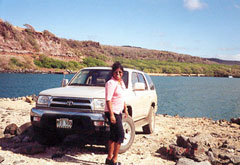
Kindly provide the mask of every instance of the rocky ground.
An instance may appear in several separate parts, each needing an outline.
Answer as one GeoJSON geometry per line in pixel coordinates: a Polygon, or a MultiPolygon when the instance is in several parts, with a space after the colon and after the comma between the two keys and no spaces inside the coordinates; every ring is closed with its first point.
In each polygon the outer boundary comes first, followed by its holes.
{"type": "MultiPolygon", "coordinates": [[[[142,133],[140,128],[137,129],[135,140],[131,148],[126,152],[118,156],[120,161],[126,165],[146,164],[157,165],[163,164],[170,165],[179,164],[177,165],[204,164],[240,164],[240,124],[238,119],[232,120],[234,122],[230,122],[223,120],[215,121],[205,118],[188,118],[175,116],[161,115],[157,115],[156,120],[156,128],[155,133],[148,135],[142,133]]],[[[0,149],[0,164],[85,164],[89,165],[96,164],[104,164],[106,154],[104,146],[96,145],[83,145],[76,136],[67,137],[62,144],[50,147],[41,145],[37,143],[32,135],[29,114],[31,108],[36,105],[30,96],[16,99],[0,99],[0,149]]]]}

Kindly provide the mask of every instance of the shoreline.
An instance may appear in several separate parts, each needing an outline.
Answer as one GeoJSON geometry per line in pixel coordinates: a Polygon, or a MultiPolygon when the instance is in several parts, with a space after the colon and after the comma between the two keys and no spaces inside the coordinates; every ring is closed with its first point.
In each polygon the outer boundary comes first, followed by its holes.
{"type": "MultiPolygon", "coordinates": [[[[20,74],[66,74],[64,75],[71,74],[75,74],[78,72],[76,71],[66,70],[60,71],[56,71],[52,69],[40,70],[27,69],[23,70],[17,70],[13,71],[0,69],[0,73],[4,73],[13,74],[13,73],[20,74]]],[[[161,73],[147,73],[148,75],[153,76],[170,77],[213,77],[230,78],[240,78],[240,77],[226,76],[208,76],[205,74],[177,74],[161,73]]]]}

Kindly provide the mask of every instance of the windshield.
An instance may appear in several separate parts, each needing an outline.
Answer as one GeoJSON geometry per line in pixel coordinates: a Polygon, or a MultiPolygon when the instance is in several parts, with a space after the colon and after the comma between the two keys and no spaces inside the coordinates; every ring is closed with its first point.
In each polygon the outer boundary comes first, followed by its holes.
{"type": "MultiPolygon", "coordinates": [[[[104,87],[106,82],[111,78],[111,70],[107,70],[93,69],[84,69],[86,70],[82,70],[77,76],[73,78],[69,84],[71,86],[100,86],[104,87]]],[[[128,86],[128,72],[126,71],[124,71],[123,76],[123,80],[127,89],[128,86]]]]}

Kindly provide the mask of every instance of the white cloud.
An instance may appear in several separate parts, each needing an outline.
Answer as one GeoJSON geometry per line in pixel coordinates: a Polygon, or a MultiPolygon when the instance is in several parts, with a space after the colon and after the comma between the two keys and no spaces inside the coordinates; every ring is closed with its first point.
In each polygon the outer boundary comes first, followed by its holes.
{"type": "Polygon", "coordinates": [[[227,54],[229,55],[225,54],[220,54],[216,56],[216,58],[223,59],[223,60],[227,60],[240,61],[240,53],[238,54],[231,55],[227,54]]]}
{"type": "Polygon", "coordinates": [[[188,9],[193,11],[194,10],[200,10],[208,6],[207,5],[207,4],[203,2],[200,1],[202,0],[184,0],[184,7],[188,9]]]}

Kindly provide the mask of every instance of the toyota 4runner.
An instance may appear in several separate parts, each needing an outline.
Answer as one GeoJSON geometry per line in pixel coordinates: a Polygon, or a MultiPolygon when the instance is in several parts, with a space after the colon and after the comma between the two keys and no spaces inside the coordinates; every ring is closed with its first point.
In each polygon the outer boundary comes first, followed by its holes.
{"type": "MultiPolygon", "coordinates": [[[[107,144],[107,137],[109,134],[109,127],[108,122],[104,114],[105,98],[105,84],[111,77],[111,67],[91,67],[80,70],[69,82],[65,78],[62,83],[62,87],[45,90],[39,93],[38,99],[35,107],[31,109],[31,121],[39,142],[43,144],[53,144],[62,141],[66,135],[73,134],[78,134],[84,136],[83,140],[95,139],[96,144],[107,144]]],[[[143,72],[137,70],[125,68],[124,71],[123,80],[126,86],[127,90],[126,102],[129,115],[127,118],[123,118],[123,124],[125,135],[124,143],[121,146],[119,153],[122,153],[129,149],[134,140],[135,134],[135,127],[142,127],[144,133],[150,134],[154,131],[155,125],[155,114],[157,110],[157,97],[154,85],[149,75],[143,72]]]]}

